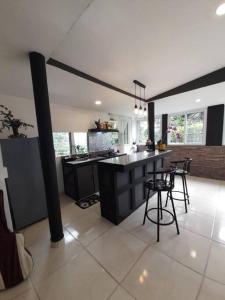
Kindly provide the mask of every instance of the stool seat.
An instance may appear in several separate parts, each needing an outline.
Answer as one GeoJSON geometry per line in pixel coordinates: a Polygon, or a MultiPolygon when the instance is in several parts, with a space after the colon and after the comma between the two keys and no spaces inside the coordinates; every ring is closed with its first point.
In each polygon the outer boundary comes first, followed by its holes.
{"type": "Polygon", "coordinates": [[[175,171],[175,175],[188,175],[188,172],[186,170],[180,169],[176,169],[175,171]]]}
{"type": "Polygon", "coordinates": [[[159,191],[157,190],[164,191],[169,191],[172,187],[170,181],[166,180],[158,179],[154,180],[149,180],[146,182],[145,183],[146,188],[148,188],[154,191],[159,191]]]}

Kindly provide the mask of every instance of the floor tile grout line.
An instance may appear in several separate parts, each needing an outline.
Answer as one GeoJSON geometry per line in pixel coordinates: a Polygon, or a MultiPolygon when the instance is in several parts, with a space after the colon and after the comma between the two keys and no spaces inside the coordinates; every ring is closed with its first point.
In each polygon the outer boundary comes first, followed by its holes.
{"type": "MultiPolygon", "coordinates": [[[[86,250],[95,260],[112,278],[120,285],[120,281],[119,281],[106,269],[90,251],[87,247],[86,250]]],[[[144,249],[142,251],[139,256],[142,256],[142,255],[148,247],[149,246],[145,243],[146,242],[140,241],[146,245],[144,249]]],[[[136,265],[136,262],[140,257],[138,257],[137,260],[132,264],[131,269],[134,265],[135,263],[136,265]]],[[[126,232],[126,231],[122,229],[122,231],[126,232]]],[[[127,275],[124,275],[124,279],[126,276],[127,275]]],[[[111,228],[111,231],[113,228],[115,227],[111,228]]],[[[121,283],[123,280],[122,278],[121,283]]]]}
{"type": "Polygon", "coordinates": [[[212,246],[213,242],[212,238],[214,229],[216,214],[214,217],[211,233],[210,246],[209,251],[207,257],[206,264],[204,270],[202,279],[200,285],[198,292],[196,296],[195,300],[198,300],[199,297],[203,286],[204,281],[206,277],[206,271],[208,266],[210,254],[211,254],[212,246]]]}
{"type": "Polygon", "coordinates": [[[32,279],[30,278],[32,286],[34,290],[36,295],[37,295],[38,299],[41,300],[41,296],[39,295],[38,291],[35,286],[35,284],[34,284],[32,279]]]}

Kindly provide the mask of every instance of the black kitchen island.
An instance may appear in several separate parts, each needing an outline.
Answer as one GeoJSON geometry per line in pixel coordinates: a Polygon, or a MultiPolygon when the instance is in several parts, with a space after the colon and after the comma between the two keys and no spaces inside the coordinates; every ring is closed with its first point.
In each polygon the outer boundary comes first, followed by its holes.
{"type": "Polygon", "coordinates": [[[157,151],[149,152],[145,151],[119,157],[112,158],[104,160],[98,162],[98,172],[101,208],[101,215],[113,223],[117,225],[144,203],[146,199],[144,182],[152,177],[147,173],[161,169],[163,166],[165,156],[169,154],[171,150],[161,152],[157,151]]]}

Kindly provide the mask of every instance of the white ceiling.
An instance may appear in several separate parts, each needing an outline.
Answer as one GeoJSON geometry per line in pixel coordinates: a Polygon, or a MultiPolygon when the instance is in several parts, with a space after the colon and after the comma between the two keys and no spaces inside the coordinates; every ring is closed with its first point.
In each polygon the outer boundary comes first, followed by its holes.
{"type": "MultiPolygon", "coordinates": [[[[147,85],[147,96],[150,97],[217,69],[225,66],[225,17],[216,16],[215,11],[221,0],[117,0],[18,0],[0,0],[0,93],[28,98],[32,98],[32,88],[28,56],[28,52],[34,50],[43,53],[47,58],[52,57],[78,69],[127,91],[133,92],[132,79],[139,80],[147,85]]],[[[50,96],[51,101],[77,107],[99,109],[92,104],[97,98],[103,102],[101,109],[107,112],[114,112],[122,114],[131,114],[133,109],[133,99],[116,92],[112,91],[49,66],[47,67],[50,96]]],[[[167,103],[168,110],[172,107],[167,103]]]]}
{"type": "Polygon", "coordinates": [[[225,104],[225,82],[216,84],[184,93],[164,98],[159,100],[154,103],[156,103],[155,108],[155,114],[168,114],[187,111],[192,110],[206,109],[209,105],[225,104]]]}

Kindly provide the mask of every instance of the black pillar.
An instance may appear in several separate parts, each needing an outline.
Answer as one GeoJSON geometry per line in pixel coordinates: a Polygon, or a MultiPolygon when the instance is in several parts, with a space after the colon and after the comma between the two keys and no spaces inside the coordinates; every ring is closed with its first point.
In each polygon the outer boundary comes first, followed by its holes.
{"type": "Polygon", "coordinates": [[[58,189],[57,177],[55,159],[55,155],[53,143],[52,129],[50,108],[49,101],[48,88],[47,81],[45,57],[41,54],[34,52],[29,53],[29,54],[34,96],[36,113],[39,136],[41,158],[46,194],[51,240],[52,242],[56,242],[60,241],[63,237],[63,230],[61,216],[60,203],[58,189]]]}
{"type": "Polygon", "coordinates": [[[224,104],[219,104],[221,105],[210,106],[208,107],[207,112],[207,119],[206,138],[206,146],[220,146],[222,145],[223,137],[224,114],[224,104]]]}
{"type": "Polygon", "coordinates": [[[150,140],[151,138],[151,141],[155,142],[155,138],[154,129],[155,118],[154,105],[155,105],[154,102],[150,102],[149,104],[148,102],[148,136],[150,140]]]}
{"type": "Polygon", "coordinates": [[[161,133],[162,138],[162,142],[166,144],[167,144],[167,138],[168,122],[168,114],[163,114],[162,117],[162,135],[161,133]]]}

